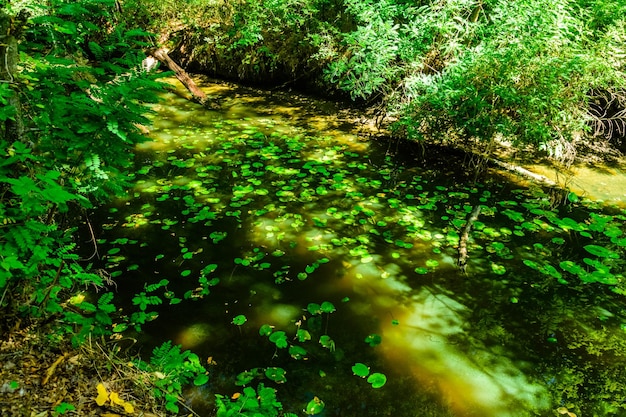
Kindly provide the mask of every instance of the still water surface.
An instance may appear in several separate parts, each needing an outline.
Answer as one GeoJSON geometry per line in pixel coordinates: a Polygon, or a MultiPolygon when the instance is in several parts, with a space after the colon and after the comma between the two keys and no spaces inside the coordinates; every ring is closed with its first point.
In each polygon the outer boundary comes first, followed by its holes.
{"type": "Polygon", "coordinates": [[[558,415],[558,411],[588,409],[587,415],[620,415],[585,394],[596,381],[585,380],[584,373],[599,378],[614,378],[602,370],[608,352],[612,366],[620,367],[625,358],[613,345],[624,338],[623,300],[602,286],[574,290],[522,264],[521,260],[575,255],[583,241],[570,245],[569,235],[530,218],[525,227],[503,211],[507,208],[550,209],[550,200],[495,177],[475,184],[463,174],[458,156],[427,153],[384,140],[370,141],[361,125],[335,104],[206,82],[201,86],[219,100],[220,110],[206,110],[172,93],[156,109],[150,140],[137,148],[136,188],[107,208],[100,242],[107,268],[117,276],[119,298],[132,310],[132,294],[143,290],[144,283],[167,279],[168,285],[156,292],[166,303],[154,307],[160,318],[145,325],[140,338],[145,351],[169,339],[211,361],[209,384],[188,391],[189,403],[202,415],[211,415],[214,393],[229,395],[242,389],[234,383],[239,373],[256,368],[280,367],[286,370],[286,382],[279,385],[261,376],[250,383],[276,387],[286,410],[301,415],[306,404],[316,395],[326,403],[325,416],[470,416],[493,417],[558,415]],[[459,239],[470,212],[478,204],[484,206],[469,239],[469,263],[465,275],[456,267],[459,239]],[[304,348],[304,355],[292,355],[258,333],[265,323],[286,334],[289,345],[304,348]],[[388,377],[386,385],[377,389],[351,371],[356,362],[388,377]],[[337,311],[312,314],[311,304],[331,303],[337,311]],[[598,357],[584,353],[585,343],[600,343],[598,357]],[[312,340],[298,339],[298,330],[307,330],[312,340]],[[237,326],[232,320],[242,314],[247,321],[237,326]],[[553,395],[568,388],[577,394],[553,395]],[[559,236],[565,244],[549,246],[559,236]],[[586,334],[600,332],[595,340],[586,334]]]}

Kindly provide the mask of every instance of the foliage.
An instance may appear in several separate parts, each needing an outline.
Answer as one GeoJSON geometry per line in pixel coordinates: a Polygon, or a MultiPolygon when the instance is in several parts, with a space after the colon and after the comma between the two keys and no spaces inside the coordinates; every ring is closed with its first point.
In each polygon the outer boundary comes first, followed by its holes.
{"type": "Polygon", "coordinates": [[[208,375],[206,370],[202,365],[197,355],[187,350],[181,352],[181,345],[172,346],[172,341],[168,341],[153,350],[150,362],[145,362],[140,360],[136,362],[139,369],[149,373],[155,397],[164,401],[165,407],[168,411],[176,413],[179,411],[178,402],[181,397],[183,388],[187,384],[193,382],[196,386],[204,385],[208,380],[208,375]]]}
{"type": "MultiPolygon", "coordinates": [[[[137,179],[146,186],[112,215],[107,248],[117,254],[136,237],[147,235],[160,243],[156,248],[148,242],[135,256],[122,262],[111,259],[106,268],[113,273],[138,262],[138,271],[159,262],[160,274],[182,278],[167,285],[177,294],[198,292],[216,270],[221,279],[212,292],[248,302],[247,308],[231,304],[225,316],[215,312],[227,329],[218,337],[229,349],[254,349],[253,360],[271,361],[222,372],[235,376],[235,386],[247,387],[256,383],[287,385],[286,392],[298,381],[307,381],[312,392],[355,374],[353,385],[372,389],[372,396],[391,390],[398,378],[386,378],[387,371],[371,357],[388,342],[389,327],[371,329],[372,314],[367,306],[376,299],[341,287],[328,298],[309,299],[309,292],[295,289],[334,286],[337,274],[374,285],[399,286],[402,299],[433,283],[455,292],[454,299],[476,314],[468,324],[472,331],[458,334],[455,346],[502,346],[513,354],[521,348],[550,375],[564,375],[563,366],[587,366],[576,350],[594,345],[584,334],[584,327],[595,323],[600,307],[615,312],[606,334],[618,331],[623,317],[611,303],[620,304],[624,287],[623,209],[605,210],[570,192],[549,194],[539,189],[509,189],[503,184],[464,184],[458,176],[398,165],[392,157],[355,152],[351,145],[315,136],[281,134],[254,121],[215,120],[207,127],[183,126],[174,152],[162,149],[140,162],[137,179]],[[471,231],[469,271],[473,279],[460,279],[451,284],[461,231],[477,204],[482,210],[471,231]],[[293,317],[281,324],[273,323],[266,309],[259,316],[253,307],[281,304],[298,296],[293,317]],[[346,326],[351,307],[334,301],[363,303],[363,314],[346,326]],[[567,363],[558,362],[564,352],[571,352],[567,363]],[[224,239],[213,241],[211,233],[224,234],[224,239]],[[267,294],[257,294],[259,288],[272,287],[267,294]],[[250,324],[259,323],[258,331],[250,331],[250,324]],[[186,231],[187,224],[195,226],[191,234],[186,231]],[[570,318],[585,317],[573,325],[570,318]]],[[[602,381],[596,382],[588,371],[571,390],[614,392],[617,388],[602,381]]],[[[605,337],[596,337],[596,350],[606,368],[620,346],[605,337]]],[[[400,332],[405,329],[393,315],[383,318],[400,332]]],[[[573,401],[570,391],[557,395],[560,381],[552,396],[573,401]]],[[[621,360],[606,371],[617,376],[621,360]]],[[[342,394],[323,398],[332,405],[342,394]]]]}
{"type": "Polygon", "coordinates": [[[519,147],[530,146],[560,160],[571,160],[591,124],[596,134],[610,137],[623,131],[623,101],[626,84],[622,57],[625,50],[626,7],[618,0],[594,2],[583,0],[455,1],[409,2],[402,0],[322,0],[192,1],[188,10],[182,10],[176,2],[151,2],[135,0],[126,3],[128,13],[145,16],[145,21],[158,31],[164,20],[176,28],[183,27],[171,40],[175,47],[187,51],[184,59],[210,72],[244,80],[287,82],[300,79],[305,84],[322,83],[327,92],[338,88],[355,99],[382,103],[381,111],[392,117],[395,133],[413,139],[443,140],[461,145],[480,140],[495,148],[493,141],[503,139],[519,147]]]}
{"type": "Polygon", "coordinates": [[[290,413],[282,413],[283,406],[278,400],[276,396],[276,390],[269,387],[265,387],[263,383],[259,383],[256,390],[252,387],[245,387],[242,393],[234,394],[231,399],[219,394],[216,395],[217,417],[276,417],[280,416],[289,417],[296,417],[296,414],[290,413]]]}
{"type": "Polygon", "coordinates": [[[112,303],[113,293],[105,293],[92,303],[83,297],[75,298],[76,292],[89,286],[100,288],[109,283],[107,276],[91,268],[77,254],[76,229],[71,227],[80,212],[92,207],[92,203],[125,189],[132,157],[133,146],[144,139],[139,133],[137,123],[146,123],[147,104],[156,101],[159,87],[152,76],[141,69],[146,32],[129,29],[112,13],[114,2],[85,0],[80,2],[52,1],[44,5],[23,2],[11,12],[32,11],[32,18],[26,22],[20,47],[21,66],[19,74],[13,74],[12,91],[8,91],[3,83],[2,102],[12,95],[18,96],[22,104],[19,109],[6,106],[2,119],[19,117],[24,129],[16,136],[5,130],[0,138],[0,154],[3,160],[0,166],[0,221],[2,225],[0,284],[0,307],[32,317],[59,317],[62,323],[55,329],[58,337],[70,332],[74,343],[78,344],[90,335],[101,335],[109,332],[116,309],[112,303]]]}
{"type": "Polygon", "coordinates": [[[314,39],[331,38],[335,29],[327,21],[335,20],[340,1],[330,0],[265,0],[245,1],[239,0],[223,2],[208,0],[189,1],[183,9],[178,2],[170,0],[156,3],[144,0],[129,0],[124,2],[125,15],[139,16],[151,30],[161,33],[179,48],[189,46],[193,51],[185,60],[204,65],[207,71],[229,77],[261,81],[271,79],[299,78],[301,74],[319,71],[321,66],[315,59],[301,59],[313,55],[316,50],[314,39]]]}

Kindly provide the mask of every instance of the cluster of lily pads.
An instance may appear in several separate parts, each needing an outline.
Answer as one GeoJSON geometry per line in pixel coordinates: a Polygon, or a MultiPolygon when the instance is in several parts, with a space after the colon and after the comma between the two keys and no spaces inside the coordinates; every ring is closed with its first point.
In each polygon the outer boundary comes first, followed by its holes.
{"type": "MultiPolygon", "coordinates": [[[[454,271],[461,232],[476,204],[482,207],[480,218],[472,224],[469,246],[470,259],[469,272],[505,282],[515,280],[522,268],[538,282],[554,278],[556,285],[606,285],[619,294],[626,294],[624,279],[626,236],[623,230],[624,210],[605,211],[571,196],[567,207],[558,207],[542,191],[507,190],[496,184],[457,184],[433,172],[416,170],[400,165],[390,156],[364,155],[358,143],[340,143],[325,137],[277,133],[269,128],[246,125],[239,127],[228,121],[214,123],[214,131],[191,132],[175,139],[179,146],[140,153],[133,194],[110,209],[104,238],[98,243],[106,249],[105,267],[114,278],[139,274],[143,286],[130,302],[138,310],[131,315],[129,324],[137,326],[156,318],[159,305],[206,298],[213,287],[232,276],[237,268],[253,271],[262,279],[270,277],[275,284],[324,278],[317,272],[327,263],[333,270],[371,264],[382,279],[392,278],[418,287],[423,277],[441,270],[454,271]],[[157,271],[162,278],[147,283],[147,267],[157,271]]],[[[307,359],[306,341],[311,340],[311,332],[299,326],[292,335],[268,322],[259,328],[259,334],[295,360],[307,359]]],[[[287,381],[283,367],[268,367],[242,372],[236,379],[242,386],[262,377],[278,384],[287,381]]],[[[385,375],[358,361],[351,370],[378,389],[387,383],[385,375]]],[[[333,303],[303,303],[302,312],[312,317],[335,312],[333,303]]],[[[322,331],[316,338],[318,344],[332,352],[336,341],[322,331]]],[[[238,314],[231,323],[241,327],[248,319],[238,314]]],[[[374,333],[365,343],[375,347],[381,340],[374,333]]],[[[121,332],[129,326],[123,323],[116,329],[121,332]]],[[[512,296],[509,301],[516,303],[519,296],[512,296]]],[[[321,402],[310,405],[317,411],[321,402]]]]}

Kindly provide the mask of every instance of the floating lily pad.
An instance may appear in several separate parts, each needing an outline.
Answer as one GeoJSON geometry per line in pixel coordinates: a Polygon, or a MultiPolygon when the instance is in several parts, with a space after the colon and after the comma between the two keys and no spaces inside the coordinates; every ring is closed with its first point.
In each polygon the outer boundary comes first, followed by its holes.
{"type": "Polygon", "coordinates": [[[362,363],[354,363],[356,364],[352,366],[352,370],[355,376],[363,377],[363,378],[369,375],[370,371],[370,368],[366,365],[362,363]]]}
{"type": "Polygon", "coordinates": [[[386,384],[387,380],[386,376],[384,374],[380,373],[373,373],[367,378],[367,382],[371,384],[373,388],[380,388],[386,384]]]}

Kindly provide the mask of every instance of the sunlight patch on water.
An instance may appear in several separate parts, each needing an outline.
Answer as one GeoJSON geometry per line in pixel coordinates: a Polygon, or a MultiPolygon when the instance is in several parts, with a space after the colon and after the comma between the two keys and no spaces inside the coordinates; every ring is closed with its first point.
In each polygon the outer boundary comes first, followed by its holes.
{"type": "Polygon", "coordinates": [[[185,349],[190,349],[209,342],[210,337],[216,333],[208,323],[196,323],[182,329],[178,334],[174,342],[181,345],[185,349]]]}
{"type": "Polygon", "coordinates": [[[560,184],[564,184],[580,196],[592,199],[621,204],[626,204],[626,158],[613,166],[591,166],[581,165],[573,166],[569,171],[569,175],[563,173],[544,165],[532,165],[527,167],[532,171],[545,176],[560,184]]]}
{"type": "Polygon", "coordinates": [[[470,324],[466,321],[470,314],[469,308],[438,290],[429,288],[413,289],[409,284],[401,269],[393,264],[382,264],[380,256],[375,255],[372,262],[363,263],[356,259],[343,262],[344,271],[339,280],[327,284],[326,292],[330,295],[348,290],[356,295],[347,305],[358,317],[378,317],[383,340],[379,353],[391,367],[399,373],[413,375],[417,390],[421,386],[437,386],[442,404],[448,404],[454,409],[457,416],[510,417],[525,415],[530,410],[543,410],[549,407],[549,397],[545,386],[530,380],[525,373],[526,362],[512,360],[513,354],[506,351],[500,346],[488,346],[472,336],[470,324]]]}
{"type": "Polygon", "coordinates": [[[279,327],[286,327],[301,316],[303,312],[302,308],[294,305],[273,303],[271,302],[265,302],[255,310],[255,316],[259,326],[265,323],[270,323],[279,327]]]}
{"type": "Polygon", "coordinates": [[[546,388],[529,380],[519,366],[498,349],[483,345],[480,341],[464,335],[466,324],[464,318],[468,308],[443,294],[424,288],[393,311],[400,324],[396,326],[388,324],[383,327],[385,342],[383,348],[385,356],[401,371],[411,370],[418,384],[436,382],[440,389],[443,402],[451,405],[460,416],[479,415],[486,417],[513,417],[528,409],[544,409],[550,406],[546,388]],[[464,341],[463,346],[472,346],[468,353],[463,351],[449,340],[452,335],[464,341]]]}

